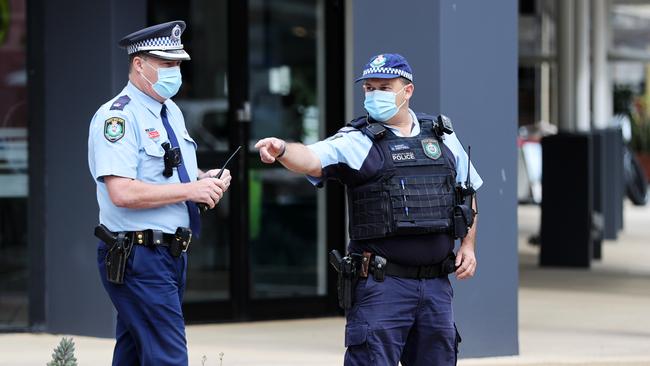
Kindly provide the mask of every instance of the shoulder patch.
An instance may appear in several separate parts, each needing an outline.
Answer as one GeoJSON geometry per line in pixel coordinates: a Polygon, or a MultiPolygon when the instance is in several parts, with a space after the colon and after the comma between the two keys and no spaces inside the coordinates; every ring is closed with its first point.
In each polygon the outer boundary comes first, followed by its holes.
{"type": "Polygon", "coordinates": [[[129,103],[131,99],[128,95],[123,95],[114,101],[110,108],[110,110],[123,110],[125,106],[129,103]]]}
{"type": "Polygon", "coordinates": [[[125,134],[125,119],[118,117],[111,117],[105,120],[104,127],[104,135],[106,139],[110,142],[115,142],[121,139],[125,134]]]}

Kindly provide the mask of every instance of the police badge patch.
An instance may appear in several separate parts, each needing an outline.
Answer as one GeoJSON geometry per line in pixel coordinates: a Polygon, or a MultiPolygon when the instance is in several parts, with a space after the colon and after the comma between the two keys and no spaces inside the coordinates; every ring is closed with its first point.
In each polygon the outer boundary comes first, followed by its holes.
{"type": "Polygon", "coordinates": [[[125,132],[125,120],[122,118],[116,117],[112,117],[105,120],[104,131],[104,135],[107,140],[111,142],[115,142],[119,140],[124,136],[125,132]]]}
{"type": "Polygon", "coordinates": [[[437,160],[441,155],[441,149],[437,140],[428,138],[426,139],[422,139],[421,142],[423,149],[424,152],[426,156],[434,160],[437,160]]]}

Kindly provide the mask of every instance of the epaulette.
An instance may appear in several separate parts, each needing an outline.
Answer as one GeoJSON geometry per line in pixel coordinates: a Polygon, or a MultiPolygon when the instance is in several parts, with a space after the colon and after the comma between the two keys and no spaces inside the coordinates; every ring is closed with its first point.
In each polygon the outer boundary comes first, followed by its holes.
{"type": "Polygon", "coordinates": [[[380,123],[377,122],[366,116],[362,116],[354,119],[345,125],[358,129],[372,140],[377,141],[384,137],[387,133],[387,129],[380,123]]]}
{"type": "Polygon", "coordinates": [[[123,110],[126,105],[130,102],[131,98],[127,95],[122,95],[114,101],[110,108],[110,110],[123,110]]]}

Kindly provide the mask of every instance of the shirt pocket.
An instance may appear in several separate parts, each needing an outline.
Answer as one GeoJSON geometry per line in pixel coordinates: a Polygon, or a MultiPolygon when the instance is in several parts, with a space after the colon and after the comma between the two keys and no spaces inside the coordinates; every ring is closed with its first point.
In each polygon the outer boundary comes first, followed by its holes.
{"type": "Polygon", "coordinates": [[[164,157],[165,153],[163,147],[153,142],[148,142],[143,148],[138,169],[138,179],[145,182],[155,183],[167,181],[166,179],[162,174],[164,167],[164,157]]]}
{"type": "Polygon", "coordinates": [[[185,143],[189,143],[194,150],[195,151],[197,150],[198,146],[196,142],[192,138],[189,134],[190,133],[185,132],[184,134],[183,132],[183,139],[187,142],[185,143]]]}

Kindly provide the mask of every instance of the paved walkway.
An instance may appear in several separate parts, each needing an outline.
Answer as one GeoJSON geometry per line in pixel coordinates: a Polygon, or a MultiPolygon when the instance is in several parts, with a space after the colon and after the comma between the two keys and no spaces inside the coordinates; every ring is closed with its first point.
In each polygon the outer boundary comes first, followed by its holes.
{"type": "MultiPolygon", "coordinates": [[[[520,355],[515,357],[460,360],[460,366],[487,365],[524,365],[531,366],[554,365],[618,365],[633,366],[650,365],[650,208],[626,207],[625,229],[618,241],[605,243],[602,262],[595,262],[591,270],[541,269],[537,266],[537,248],[527,244],[527,237],[536,231],[539,224],[539,207],[522,205],[519,209],[520,238],[519,242],[520,264],[519,318],[520,322],[520,355]]],[[[202,356],[207,357],[204,366],[342,365],[343,331],[344,323],[342,318],[317,319],[191,326],[187,328],[191,366],[202,366],[202,356]],[[220,363],[220,352],[224,356],[220,363]]],[[[41,334],[0,334],[0,366],[45,365],[61,336],[41,334]]],[[[97,366],[110,364],[113,340],[74,336],[79,364],[97,366]]]]}

